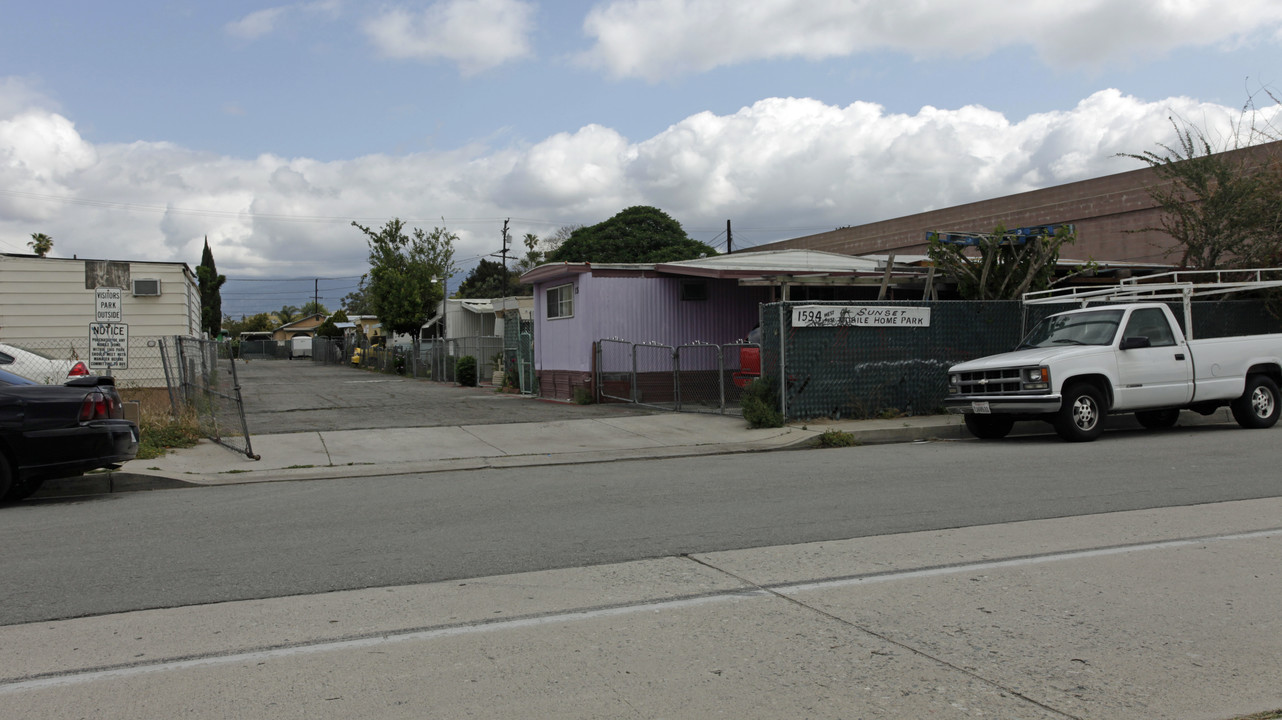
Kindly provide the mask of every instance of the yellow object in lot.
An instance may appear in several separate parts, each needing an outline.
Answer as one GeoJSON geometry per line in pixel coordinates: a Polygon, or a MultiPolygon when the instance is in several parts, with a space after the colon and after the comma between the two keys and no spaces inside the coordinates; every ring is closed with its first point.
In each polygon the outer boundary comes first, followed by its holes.
{"type": "Polygon", "coordinates": [[[359,365],[361,362],[363,352],[362,348],[358,347],[353,350],[353,352],[351,360],[351,364],[355,366],[359,365]]]}

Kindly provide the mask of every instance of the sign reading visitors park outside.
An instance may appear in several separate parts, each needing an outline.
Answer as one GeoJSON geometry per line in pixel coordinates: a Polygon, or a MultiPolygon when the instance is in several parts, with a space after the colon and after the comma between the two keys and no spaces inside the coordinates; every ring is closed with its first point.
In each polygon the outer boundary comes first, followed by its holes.
{"type": "Polygon", "coordinates": [[[806,327],[930,327],[930,307],[857,306],[806,305],[792,307],[792,324],[793,328],[806,327]]]}

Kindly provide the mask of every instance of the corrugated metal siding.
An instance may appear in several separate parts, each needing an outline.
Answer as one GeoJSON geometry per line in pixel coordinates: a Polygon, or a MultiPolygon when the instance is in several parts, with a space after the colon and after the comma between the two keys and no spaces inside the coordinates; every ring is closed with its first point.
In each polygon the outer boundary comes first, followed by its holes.
{"type": "Polygon", "coordinates": [[[759,304],[769,299],[769,288],[739,286],[735,280],[707,279],[708,299],[704,301],[681,301],[681,278],[653,277],[596,277],[586,273],[576,279],[574,318],[546,320],[546,289],[563,283],[540,284],[536,293],[536,310],[539,321],[536,331],[536,363],[541,369],[587,371],[592,370],[592,342],[602,338],[619,338],[635,342],[653,342],[673,346],[697,342],[728,343],[745,337],[757,322],[759,304]]]}

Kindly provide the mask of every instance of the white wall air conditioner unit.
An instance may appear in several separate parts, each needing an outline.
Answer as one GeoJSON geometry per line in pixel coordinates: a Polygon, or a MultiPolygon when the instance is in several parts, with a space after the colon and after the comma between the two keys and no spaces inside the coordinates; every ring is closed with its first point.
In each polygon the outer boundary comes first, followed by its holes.
{"type": "Polygon", "coordinates": [[[141,278],[132,280],[132,292],[133,296],[157,296],[161,295],[161,283],[160,279],[149,279],[141,278]]]}

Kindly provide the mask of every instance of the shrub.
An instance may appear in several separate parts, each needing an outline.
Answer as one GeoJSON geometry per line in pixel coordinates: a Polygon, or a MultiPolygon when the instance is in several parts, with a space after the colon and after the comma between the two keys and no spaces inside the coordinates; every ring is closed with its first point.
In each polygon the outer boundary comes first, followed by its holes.
{"type": "Polygon", "coordinates": [[[777,385],[773,380],[765,379],[758,379],[748,384],[744,390],[742,401],[743,416],[752,428],[768,428],[783,427],[784,419],[779,407],[777,385]]]}
{"type": "Polygon", "coordinates": [[[456,368],[456,378],[459,385],[477,387],[478,371],[477,361],[475,357],[470,355],[461,357],[458,361],[456,368]]]}
{"type": "Polygon", "coordinates": [[[823,432],[817,439],[819,447],[827,448],[850,447],[857,444],[854,434],[849,432],[834,429],[830,429],[823,432]]]}

